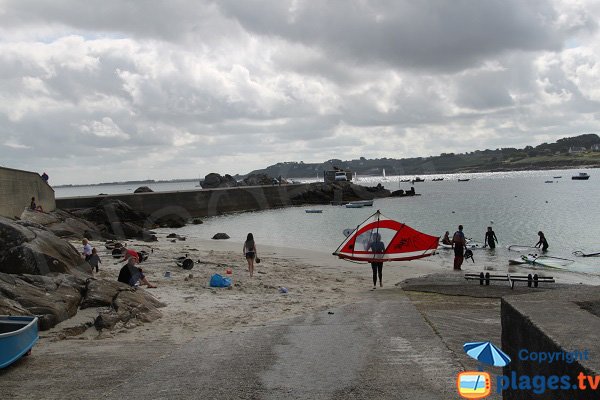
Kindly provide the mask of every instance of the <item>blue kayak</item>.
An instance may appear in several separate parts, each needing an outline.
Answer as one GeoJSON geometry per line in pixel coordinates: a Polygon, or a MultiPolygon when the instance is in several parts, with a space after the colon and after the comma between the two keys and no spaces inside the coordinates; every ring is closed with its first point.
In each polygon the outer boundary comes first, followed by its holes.
{"type": "Polygon", "coordinates": [[[38,318],[34,316],[0,316],[0,368],[5,368],[16,361],[23,356],[29,353],[31,349],[38,340],[38,318]]]}

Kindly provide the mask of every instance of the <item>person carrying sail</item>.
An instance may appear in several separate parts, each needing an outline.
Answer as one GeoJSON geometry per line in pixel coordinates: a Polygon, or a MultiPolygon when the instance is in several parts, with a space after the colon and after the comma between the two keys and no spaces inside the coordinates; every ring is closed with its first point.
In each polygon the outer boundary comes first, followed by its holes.
{"type": "Polygon", "coordinates": [[[542,233],[544,232],[540,231],[538,232],[539,240],[536,244],[535,247],[540,247],[541,245],[542,251],[546,252],[549,246],[544,234],[542,233]]]}
{"type": "Polygon", "coordinates": [[[484,243],[484,247],[489,246],[491,250],[495,248],[495,243],[499,242],[498,241],[494,231],[493,232],[492,227],[488,227],[486,232],[485,234],[484,243]]]}
{"type": "Polygon", "coordinates": [[[466,243],[465,236],[463,232],[463,226],[459,224],[458,229],[459,230],[454,233],[452,241],[452,245],[454,250],[455,257],[454,258],[454,270],[461,271],[461,266],[464,260],[464,251],[466,247],[466,243]]]}
{"type": "Polygon", "coordinates": [[[381,235],[377,232],[375,232],[372,237],[373,238],[372,242],[368,246],[367,251],[373,251],[373,260],[371,263],[373,275],[373,289],[376,289],[377,277],[379,277],[380,288],[382,286],[382,275],[383,261],[375,261],[376,259],[380,259],[385,251],[385,244],[381,240],[381,235]]]}

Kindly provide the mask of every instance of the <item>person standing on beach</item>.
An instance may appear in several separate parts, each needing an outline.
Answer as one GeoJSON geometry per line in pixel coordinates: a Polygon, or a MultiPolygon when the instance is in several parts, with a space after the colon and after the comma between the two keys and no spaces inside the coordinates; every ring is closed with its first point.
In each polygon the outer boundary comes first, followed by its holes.
{"type": "Polygon", "coordinates": [[[544,234],[542,231],[540,231],[538,232],[539,240],[536,244],[535,247],[540,247],[541,245],[542,251],[546,252],[549,246],[544,234]]]}
{"type": "Polygon", "coordinates": [[[484,247],[489,246],[491,250],[492,249],[495,249],[495,245],[498,241],[494,231],[493,232],[492,227],[488,227],[486,232],[485,235],[484,243],[484,247]]]}
{"type": "Polygon", "coordinates": [[[255,243],[253,237],[253,233],[248,233],[246,241],[244,243],[243,249],[243,253],[245,257],[248,264],[248,268],[250,277],[253,277],[254,265],[255,258],[257,257],[257,252],[255,243]]]}
{"type": "Polygon", "coordinates": [[[92,256],[92,247],[89,243],[87,239],[84,238],[82,241],[83,249],[82,256],[84,257],[85,261],[89,261],[91,256],[92,256]]]}
{"type": "Polygon", "coordinates": [[[463,231],[463,226],[459,224],[458,229],[459,230],[454,233],[452,243],[453,241],[453,247],[455,256],[454,259],[454,270],[461,271],[461,266],[463,262],[464,258],[464,251],[466,247],[466,242],[465,237],[463,231]]]}
{"type": "MultiPolygon", "coordinates": [[[[367,249],[373,252],[374,259],[381,258],[385,250],[385,244],[381,240],[381,235],[376,232],[373,237],[373,241],[369,245],[367,249]]],[[[382,287],[382,272],[383,262],[379,261],[377,262],[373,261],[371,263],[373,275],[373,289],[376,289],[377,277],[379,278],[380,287],[382,287]]]]}

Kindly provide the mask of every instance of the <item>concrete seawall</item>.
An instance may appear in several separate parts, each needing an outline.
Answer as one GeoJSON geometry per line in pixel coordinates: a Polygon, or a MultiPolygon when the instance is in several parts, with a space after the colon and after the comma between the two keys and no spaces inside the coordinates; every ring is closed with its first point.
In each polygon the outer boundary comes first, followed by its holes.
{"type": "Polygon", "coordinates": [[[56,208],[54,191],[46,182],[42,180],[39,174],[32,172],[0,167],[0,215],[9,218],[19,217],[22,213],[29,205],[31,201],[31,197],[36,197],[36,205],[41,205],[44,211],[52,211],[56,208]]]}
{"type": "Polygon", "coordinates": [[[146,193],[60,198],[56,200],[56,206],[61,209],[87,208],[96,206],[105,199],[110,199],[123,201],[134,209],[148,214],[153,221],[163,216],[175,214],[185,218],[212,216],[230,212],[268,209],[296,205],[292,199],[305,193],[311,188],[311,184],[292,184],[294,185],[271,186],[259,186],[228,188],[146,193]]]}
{"type": "Polygon", "coordinates": [[[600,292],[597,287],[575,287],[571,288],[526,295],[504,297],[501,306],[502,338],[502,348],[512,359],[511,363],[504,368],[503,374],[511,381],[503,394],[503,399],[507,400],[532,398],[553,400],[558,399],[600,399],[600,386],[594,390],[589,387],[599,382],[584,380],[587,390],[579,390],[580,373],[590,376],[600,376],[600,344],[598,340],[600,329],[600,292]],[[560,359],[540,362],[534,358],[538,353],[547,353],[562,354],[562,352],[578,352],[579,359],[573,360],[560,359]],[[561,380],[552,383],[548,378],[556,376],[561,380]],[[526,389],[528,378],[532,387],[526,389]]]}

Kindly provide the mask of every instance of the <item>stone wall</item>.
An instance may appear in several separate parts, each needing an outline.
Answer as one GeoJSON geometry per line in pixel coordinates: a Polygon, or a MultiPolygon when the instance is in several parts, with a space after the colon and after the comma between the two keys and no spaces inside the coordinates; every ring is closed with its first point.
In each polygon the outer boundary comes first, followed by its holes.
{"type": "Polygon", "coordinates": [[[175,214],[185,218],[211,216],[232,212],[267,209],[294,205],[291,198],[301,195],[310,189],[310,184],[296,184],[292,185],[240,187],[196,190],[169,192],[161,192],[81,197],[60,198],[56,200],[57,207],[61,209],[70,209],[96,207],[103,199],[116,199],[124,202],[134,209],[150,215],[150,219],[155,220],[164,216],[175,214]]]}
{"type": "MultiPolygon", "coordinates": [[[[571,288],[525,295],[503,297],[501,307],[502,337],[502,350],[510,356],[512,361],[503,371],[504,376],[509,377],[514,374],[514,383],[524,385],[527,378],[531,379],[532,388],[528,390],[511,385],[503,393],[504,400],[528,399],[552,400],[561,399],[600,399],[600,386],[595,390],[578,390],[573,386],[579,383],[578,377],[580,373],[593,376],[600,376],[600,319],[597,312],[600,308],[600,290],[596,287],[579,286],[571,288]],[[541,362],[519,359],[519,352],[535,352],[558,353],[563,352],[587,351],[587,359],[577,360],[570,363],[564,360],[549,362],[541,362]],[[541,379],[548,380],[551,376],[568,377],[570,389],[552,390],[548,388],[542,393],[541,379]],[[536,384],[538,393],[534,392],[536,384]]],[[[558,385],[566,385],[564,381],[559,381],[558,385]]]]}
{"type": "Polygon", "coordinates": [[[42,206],[45,211],[53,211],[56,207],[54,190],[45,182],[41,178],[37,173],[0,167],[0,215],[9,218],[19,217],[31,201],[31,197],[35,197],[37,204],[42,206]]]}

